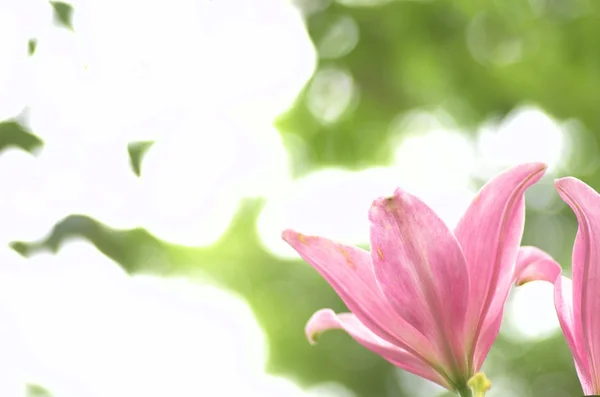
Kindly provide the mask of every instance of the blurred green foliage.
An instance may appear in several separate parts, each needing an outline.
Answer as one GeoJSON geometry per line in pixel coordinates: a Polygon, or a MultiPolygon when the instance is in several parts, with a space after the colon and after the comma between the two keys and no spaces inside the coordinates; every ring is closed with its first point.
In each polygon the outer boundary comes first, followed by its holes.
{"type": "MultiPolygon", "coordinates": [[[[465,131],[472,131],[487,118],[503,116],[520,104],[533,102],[558,119],[576,118],[593,134],[597,144],[600,132],[600,53],[597,46],[600,35],[600,3],[589,0],[494,0],[479,2],[470,0],[392,1],[377,5],[345,6],[356,2],[334,2],[326,6],[314,6],[321,0],[297,0],[299,7],[320,10],[307,15],[307,27],[314,43],[318,46],[334,23],[341,18],[351,18],[358,28],[359,36],[357,47],[343,57],[320,59],[319,69],[334,68],[349,71],[360,96],[355,104],[335,122],[325,123],[314,117],[307,106],[308,85],[290,110],[278,119],[277,124],[285,138],[300,136],[311,149],[300,158],[291,157],[297,174],[330,165],[354,169],[389,163],[392,154],[389,141],[399,132],[390,130],[389,125],[397,116],[416,108],[428,110],[445,109],[465,131]]],[[[361,397],[402,396],[391,366],[339,332],[325,334],[318,346],[310,347],[303,334],[304,323],[315,310],[326,306],[342,312],[344,306],[326,282],[301,261],[283,261],[272,256],[261,247],[256,236],[255,220],[263,204],[260,200],[248,200],[242,206],[227,233],[212,247],[193,249],[164,244],[143,230],[114,230],[94,219],[73,215],[59,222],[47,238],[38,242],[15,242],[13,247],[26,256],[45,249],[58,250],[63,241],[73,236],[84,236],[131,273],[148,273],[164,275],[207,275],[220,285],[245,296],[268,335],[270,346],[269,372],[289,376],[304,385],[325,381],[336,381],[348,386],[361,397]],[[148,252],[152,252],[156,260],[148,260],[148,252]]],[[[493,349],[503,354],[507,378],[527,383],[531,395],[553,396],[552,382],[576,396],[580,390],[569,352],[561,335],[532,345],[499,339],[493,349]]],[[[527,228],[523,244],[533,243],[553,254],[567,269],[570,263],[570,249],[576,226],[569,210],[562,208],[560,214],[528,211],[528,223],[559,216],[566,241],[559,247],[546,243],[527,228]]],[[[43,143],[16,120],[0,123],[0,148],[15,145],[32,152],[43,143]]],[[[143,152],[152,149],[147,142],[131,144],[132,167],[138,175],[143,168],[143,152]]],[[[70,28],[73,8],[66,3],[52,2],[58,22],[70,28]]],[[[591,175],[574,168],[571,173],[600,189],[600,174],[591,175]]],[[[33,38],[27,45],[33,55],[37,41],[33,38]]],[[[577,154],[590,162],[590,151],[577,154]]]]}
{"type": "Polygon", "coordinates": [[[148,141],[141,141],[139,142],[131,142],[128,146],[128,151],[131,163],[132,170],[137,176],[141,176],[141,166],[144,154],[148,151],[154,142],[148,141]]]}
{"type": "Polygon", "coordinates": [[[50,1],[51,6],[52,6],[54,11],[55,21],[59,26],[63,26],[69,29],[73,29],[72,23],[72,19],[73,9],[72,5],[68,3],[56,1],[50,1]]]}
{"type": "Polygon", "coordinates": [[[29,384],[27,387],[27,397],[52,397],[52,394],[44,388],[38,385],[34,384],[29,384]]]}
{"type": "Polygon", "coordinates": [[[34,54],[37,47],[37,40],[35,39],[30,39],[28,42],[28,53],[29,55],[33,55],[34,54]]]}

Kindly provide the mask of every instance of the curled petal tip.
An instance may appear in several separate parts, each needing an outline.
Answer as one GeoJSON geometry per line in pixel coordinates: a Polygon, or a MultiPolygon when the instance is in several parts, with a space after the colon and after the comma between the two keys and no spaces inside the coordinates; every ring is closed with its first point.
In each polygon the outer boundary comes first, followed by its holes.
{"type": "Polygon", "coordinates": [[[546,261],[534,264],[528,269],[527,269],[517,278],[516,283],[517,286],[521,286],[530,282],[535,281],[544,281],[554,283],[556,279],[561,275],[561,268],[557,263],[553,262],[544,262],[546,261]]]}
{"type": "Polygon", "coordinates": [[[321,334],[321,332],[315,332],[311,334],[308,334],[307,332],[306,336],[309,343],[314,346],[314,345],[318,344],[318,340],[321,334]]]}
{"type": "Polygon", "coordinates": [[[542,170],[546,170],[548,167],[549,166],[545,163],[541,162],[533,162],[528,164],[530,165],[530,166],[537,169],[542,170]]]}
{"type": "Polygon", "coordinates": [[[313,314],[305,326],[305,334],[307,339],[311,345],[317,344],[320,336],[325,332],[332,329],[341,329],[341,324],[334,311],[330,309],[321,309],[313,314]]]}
{"type": "Polygon", "coordinates": [[[532,164],[533,168],[533,174],[538,174],[541,176],[537,179],[541,179],[546,172],[548,168],[548,165],[544,163],[534,163],[532,164]]]}
{"type": "Polygon", "coordinates": [[[519,249],[515,271],[515,282],[518,287],[529,282],[539,280],[554,283],[557,277],[561,275],[562,270],[559,264],[548,254],[539,248],[528,246],[524,246],[519,249]]]}
{"type": "Polygon", "coordinates": [[[583,185],[584,183],[576,178],[569,176],[565,177],[559,178],[554,181],[555,187],[560,190],[563,190],[567,188],[571,185],[579,184],[583,185]]]}
{"type": "Polygon", "coordinates": [[[523,163],[519,165],[517,165],[506,171],[510,172],[511,170],[522,169],[527,169],[531,170],[532,173],[545,172],[549,166],[545,163],[541,162],[531,162],[529,163],[523,163]]]}
{"type": "Polygon", "coordinates": [[[289,243],[293,236],[297,234],[296,232],[291,229],[285,229],[281,234],[281,238],[285,241],[289,243]]]}
{"type": "Polygon", "coordinates": [[[558,178],[554,180],[554,184],[556,188],[560,188],[570,177],[564,177],[562,178],[558,178]]]}
{"type": "MultiPolygon", "coordinates": [[[[538,174],[542,174],[543,175],[546,171],[548,167],[548,165],[544,163],[540,162],[532,162],[534,163],[529,163],[523,164],[512,169],[513,170],[521,169],[525,169],[529,170],[530,173],[534,175],[538,174]]],[[[511,170],[507,171],[510,172],[511,170]]]]}
{"type": "MultiPolygon", "coordinates": [[[[592,202],[597,202],[598,193],[591,187],[584,182],[574,177],[563,177],[555,181],[555,186],[562,199],[574,209],[579,207],[590,200],[591,200],[588,204],[592,202]]],[[[592,205],[596,208],[596,203],[592,205]]]]}
{"type": "Polygon", "coordinates": [[[291,229],[287,229],[282,232],[282,239],[295,249],[298,251],[299,247],[306,246],[310,246],[312,242],[320,239],[319,237],[306,235],[295,231],[291,229]]]}
{"type": "Polygon", "coordinates": [[[283,231],[281,236],[284,241],[293,246],[298,243],[305,244],[306,244],[306,241],[307,237],[301,233],[291,229],[287,229],[283,231]]]}

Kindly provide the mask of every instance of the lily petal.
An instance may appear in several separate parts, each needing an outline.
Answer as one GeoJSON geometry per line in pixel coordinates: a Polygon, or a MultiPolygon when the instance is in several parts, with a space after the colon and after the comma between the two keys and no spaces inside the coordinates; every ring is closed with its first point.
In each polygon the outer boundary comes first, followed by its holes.
{"type": "Polygon", "coordinates": [[[561,275],[561,270],[560,266],[550,255],[536,247],[521,247],[517,261],[515,276],[516,284],[521,285],[531,281],[540,280],[554,283],[554,294],[555,306],[561,327],[574,357],[574,362],[583,390],[586,395],[594,393],[593,387],[590,376],[589,368],[584,349],[582,351],[583,341],[580,333],[577,338],[574,332],[573,299],[573,289],[571,280],[561,275]]]}
{"type": "Polygon", "coordinates": [[[363,324],[382,339],[401,347],[414,354],[431,361],[435,361],[434,349],[430,342],[418,331],[411,325],[397,315],[381,293],[373,272],[370,254],[362,249],[337,243],[321,237],[303,235],[292,230],[285,230],[282,236],[284,240],[294,248],[303,259],[317,270],[328,282],[344,302],[350,311],[354,313],[363,324]]]}
{"type": "Polygon", "coordinates": [[[581,333],[576,332],[575,323],[575,310],[573,304],[573,285],[571,280],[563,276],[559,276],[554,283],[554,302],[560,324],[565,338],[573,356],[576,369],[585,395],[591,394],[595,391],[591,380],[589,364],[586,358],[586,354],[581,333]]]}
{"type": "Polygon", "coordinates": [[[598,335],[600,328],[600,318],[597,314],[600,310],[600,296],[595,287],[600,280],[600,245],[596,243],[600,240],[600,195],[583,182],[575,178],[569,177],[560,179],[555,182],[559,195],[572,209],[576,216],[579,226],[574,245],[572,261],[574,322],[574,332],[576,336],[581,332],[585,349],[587,350],[591,377],[595,391],[600,393],[600,339],[598,335]]]}
{"type": "MultiPolygon", "coordinates": [[[[539,280],[553,283],[561,272],[561,267],[552,257],[540,249],[535,247],[525,246],[519,249],[513,279],[519,285],[532,281],[539,280]]],[[[473,364],[474,371],[478,371],[483,363],[500,330],[503,314],[503,309],[509,293],[510,289],[503,288],[500,292],[495,295],[487,315],[483,323],[481,335],[475,349],[473,364]]]]}
{"type": "Polygon", "coordinates": [[[477,343],[474,348],[472,366],[473,372],[478,372],[480,369],[499,333],[503,317],[503,309],[500,312],[493,316],[488,316],[484,322],[481,334],[477,343]]]}
{"type": "Polygon", "coordinates": [[[413,195],[397,189],[392,197],[378,199],[372,205],[369,215],[371,223],[371,253],[375,274],[384,295],[399,315],[413,325],[441,350],[448,364],[464,373],[465,357],[464,321],[468,302],[469,283],[465,259],[456,239],[441,219],[425,204],[413,195]]]}
{"type": "Polygon", "coordinates": [[[519,250],[517,258],[514,279],[518,286],[522,285],[528,282],[538,280],[553,283],[561,273],[561,267],[551,256],[544,251],[536,247],[528,246],[522,246],[519,250]]]}
{"type": "MultiPolygon", "coordinates": [[[[469,325],[474,328],[476,345],[483,328],[483,322],[487,315],[495,294],[506,295],[511,286],[513,272],[524,225],[524,194],[527,188],[539,180],[545,172],[547,165],[540,163],[520,165],[500,174],[483,186],[456,227],[455,234],[465,254],[471,283],[470,298],[471,303],[469,325]]],[[[495,308],[496,313],[489,313],[494,319],[502,306],[495,308]]]]}
{"type": "Polygon", "coordinates": [[[395,346],[380,338],[368,329],[355,315],[348,313],[335,314],[331,309],[321,309],[314,314],[308,322],[305,329],[307,337],[311,343],[315,343],[315,337],[328,330],[337,329],[345,330],[349,335],[362,345],[402,369],[432,381],[450,390],[450,386],[446,380],[426,363],[406,351],[395,346]]]}

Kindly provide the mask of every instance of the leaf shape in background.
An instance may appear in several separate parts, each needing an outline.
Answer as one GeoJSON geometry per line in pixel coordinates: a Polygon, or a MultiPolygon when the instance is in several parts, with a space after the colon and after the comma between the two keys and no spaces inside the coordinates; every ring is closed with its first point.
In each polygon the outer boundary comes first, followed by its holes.
{"type": "Polygon", "coordinates": [[[56,1],[50,1],[51,6],[53,7],[54,13],[54,19],[56,23],[65,27],[70,30],[73,30],[72,21],[73,7],[69,4],[64,2],[56,1]]]}
{"type": "Polygon", "coordinates": [[[41,386],[40,386],[36,384],[28,384],[27,387],[26,396],[29,397],[51,397],[54,395],[47,390],[41,386]]]}
{"type": "Polygon", "coordinates": [[[28,53],[30,56],[34,54],[37,47],[37,41],[35,38],[31,38],[28,42],[28,53]]]}
{"type": "Polygon", "coordinates": [[[141,166],[144,156],[148,150],[154,143],[153,141],[140,141],[138,142],[132,142],[128,144],[128,151],[130,159],[132,169],[137,176],[141,176],[141,166]]]}
{"type": "Polygon", "coordinates": [[[8,147],[17,147],[33,154],[43,146],[43,141],[38,137],[24,127],[22,123],[17,120],[8,120],[0,122],[0,152],[8,147]]]}

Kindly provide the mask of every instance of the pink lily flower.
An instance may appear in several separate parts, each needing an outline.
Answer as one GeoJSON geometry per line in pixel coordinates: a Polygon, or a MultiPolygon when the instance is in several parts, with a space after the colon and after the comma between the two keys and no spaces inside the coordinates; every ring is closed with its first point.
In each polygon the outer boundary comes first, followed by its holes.
{"type": "Polygon", "coordinates": [[[480,368],[500,329],[504,305],[511,286],[517,280],[524,282],[547,277],[538,250],[530,247],[519,248],[524,225],[524,194],[527,188],[539,180],[547,166],[538,162],[515,167],[495,177],[480,190],[453,232],[444,223],[429,207],[416,197],[398,188],[392,197],[375,199],[369,211],[371,244],[371,252],[320,237],[304,235],[292,230],[284,231],[282,237],[311,265],[323,276],[339,295],[351,312],[338,314],[329,309],[318,310],[309,320],[305,329],[308,340],[314,344],[318,335],[330,329],[342,329],[352,336],[356,341],[398,367],[436,383],[463,396],[471,396],[466,383],[480,368]]]}
{"type": "Polygon", "coordinates": [[[571,177],[565,177],[555,182],[559,195],[572,209],[578,221],[578,229],[572,253],[572,281],[567,277],[559,276],[554,279],[555,295],[555,306],[563,333],[573,355],[575,366],[585,395],[600,395],[600,315],[600,292],[595,291],[600,277],[600,194],[578,179],[571,177]]]}

